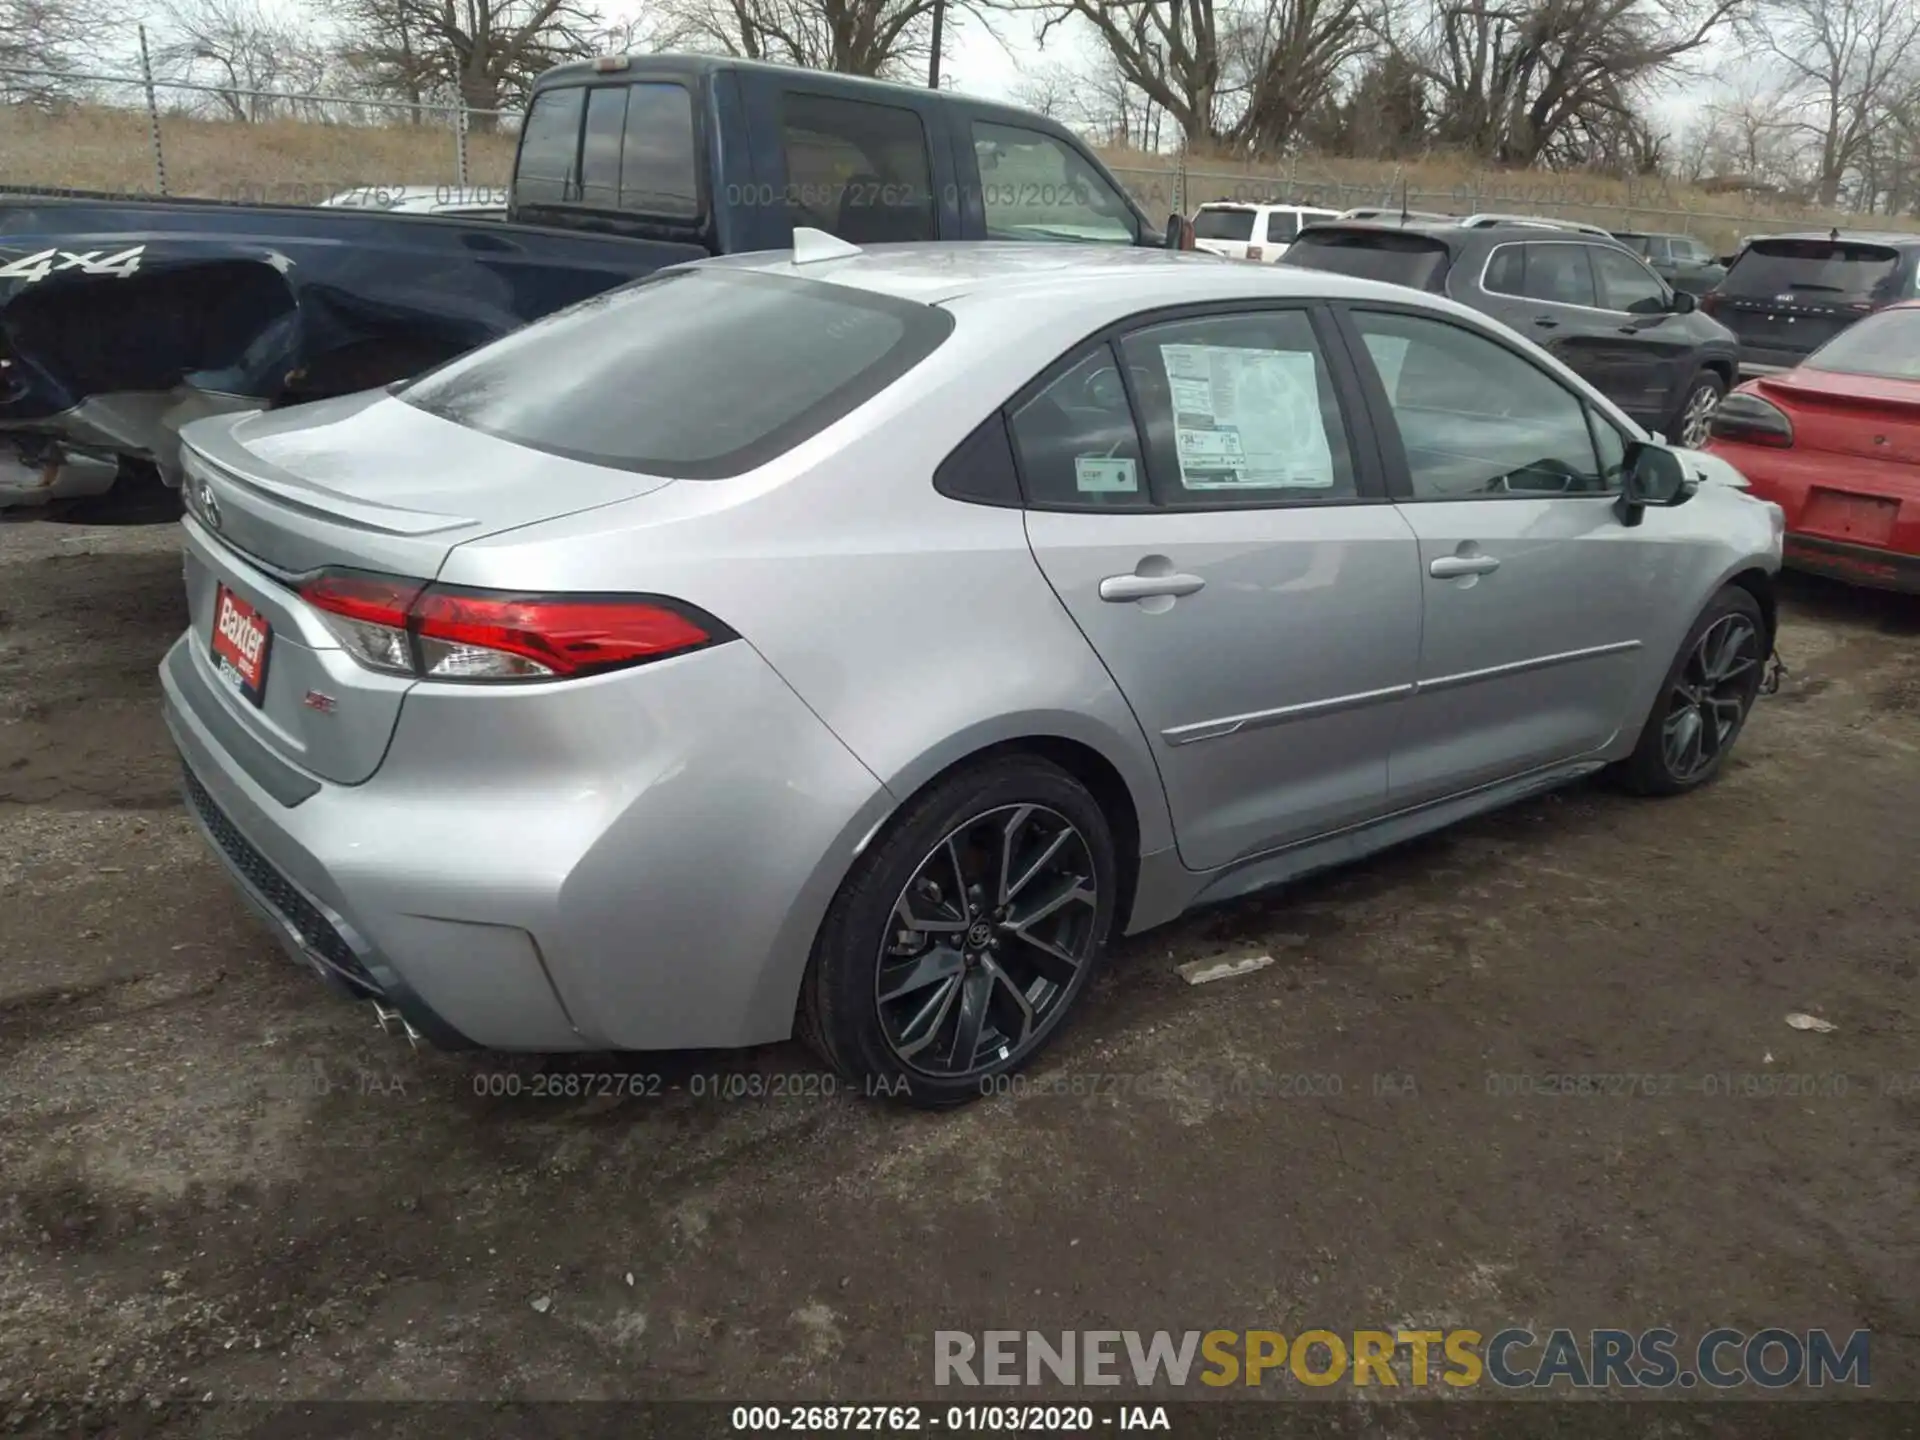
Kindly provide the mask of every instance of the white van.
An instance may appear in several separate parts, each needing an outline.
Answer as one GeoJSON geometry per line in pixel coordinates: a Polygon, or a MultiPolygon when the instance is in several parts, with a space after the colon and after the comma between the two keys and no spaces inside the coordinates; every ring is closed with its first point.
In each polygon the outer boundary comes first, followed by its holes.
{"type": "Polygon", "coordinates": [[[1336,217],[1334,210],[1286,204],[1223,202],[1203,203],[1194,215],[1195,248],[1224,257],[1271,264],[1277,261],[1304,225],[1336,217]]]}

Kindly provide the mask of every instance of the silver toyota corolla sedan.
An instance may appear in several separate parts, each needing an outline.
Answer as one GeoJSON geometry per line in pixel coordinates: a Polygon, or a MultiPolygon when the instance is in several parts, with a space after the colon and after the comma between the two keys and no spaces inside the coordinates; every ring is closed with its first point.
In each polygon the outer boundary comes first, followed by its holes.
{"type": "Polygon", "coordinates": [[[1606,768],[1643,793],[1678,794],[1714,776],[1743,725],[1771,651],[1782,518],[1720,460],[1660,446],[1562,365],[1493,322],[1442,298],[1329,274],[1070,245],[851,247],[806,234],[800,249],[685,266],[579,305],[391,390],[188,427],[185,565],[193,624],[163,662],[166,710],[192,809],[238,884],[297,957],[410,1033],[443,1044],[538,1050],[743,1046],[803,1032],[840,1073],[934,1105],[972,1097],[1051,1040],[1085,991],[1108,941],[1606,768]]]}

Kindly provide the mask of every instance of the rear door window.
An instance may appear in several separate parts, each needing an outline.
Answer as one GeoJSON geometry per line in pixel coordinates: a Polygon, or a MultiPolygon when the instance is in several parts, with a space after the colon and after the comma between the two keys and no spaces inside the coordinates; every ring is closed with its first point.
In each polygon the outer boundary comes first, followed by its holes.
{"type": "Polygon", "coordinates": [[[788,180],[787,198],[793,225],[822,229],[854,244],[920,241],[936,238],[936,226],[927,138],[920,116],[911,109],[791,91],[782,101],[782,133],[788,180]]]}
{"type": "Polygon", "coordinates": [[[1296,237],[1299,227],[1299,217],[1292,211],[1273,211],[1268,214],[1266,226],[1266,240],[1271,243],[1289,243],[1296,237]]]}
{"type": "Polygon", "coordinates": [[[945,310],[837,285],[755,273],[692,271],[666,274],[599,296],[522,328],[395,391],[404,402],[442,418],[527,447],[596,465],[688,479],[720,478],[760,466],[862,405],[934,351],[953,327],[945,310]]]}
{"type": "Polygon", "coordinates": [[[985,225],[989,238],[1130,244],[1137,240],[1138,220],[1125,198],[1071,146],[1054,136],[1027,129],[975,121],[971,129],[981,186],[985,225]]]}
{"type": "Polygon", "coordinates": [[[1233,209],[1217,208],[1201,210],[1195,220],[1194,229],[1196,239],[1235,242],[1245,242],[1252,238],[1256,212],[1250,209],[1233,209]]]}
{"type": "Polygon", "coordinates": [[[515,178],[515,190],[520,203],[561,203],[577,199],[579,177],[578,162],[585,91],[577,86],[544,90],[536,96],[524,125],[515,178]]]}
{"type": "Polygon", "coordinates": [[[1543,302],[1598,308],[1594,279],[1588,257],[1590,247],[1575,243],[1525,244],[1524,295],[1543,302]]]}
{"type": "Polygon", "coordinates": [[[1291,245],[1281,260],[1282,264],[1318,269],[1354,277],[1385,281],[1421,289],[1435,289],[1449,267],[1449,251],[1442,242],[1427,236],[1402,232],[1325,230],[1305,236],[1291,245]]]}
{"type": "Polygon", "coordinates": [[[1891,247],[1857,242],[1817,240],[1762,239],[1753,241],[1737,260],[1720,286],[1723,293],[1745,297],[1775,298],[1783,295],[1807,303],[1850,303],[1873,299],[1896,279],[1900,254],[1891,247]]]}
{"type": "Polygon", "coordinates": [[[1302,310],[1274,310],[1176,321],[1133,332],[1120,341],[1146,435],[1155,494],[1165,504],[1190,508],[1220,508],[1259,504],[1350,500],[1356,496],[1355,474],[1335,388],[1308,314],[1302,310]]]}
{"type": "Polygon", "coordinates": [[[1137,428],[1112,346],[1101,344],[1011,414],[1011,428],[1028,504],[1045,509],[1140,509],[1150,505],[1137,428]]]}
{"type": "Polygon", "coordinates": [[[1665,286],[1653,272],[1635,258],[1617,251],[1596,246],[1588,248],[1598,286],[1602,309],[1635,314],[1656,314],[1666,312],[1669,303],[1665,286]]]}

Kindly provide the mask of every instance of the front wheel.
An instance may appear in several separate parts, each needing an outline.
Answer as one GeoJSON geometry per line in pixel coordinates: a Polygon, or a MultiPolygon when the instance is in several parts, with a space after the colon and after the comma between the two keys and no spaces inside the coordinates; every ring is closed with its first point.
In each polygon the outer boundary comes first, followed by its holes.
{"type": "Polygon", "coordinates": [[[1768,651],[1763,614],[1753,595],[1739,586],[1726,586],[1712,599],[1691,630],[1666,678],[1634,753],[1618,767],[1618,776],[1632,791],[1647,795],[1676,795],[1703,785],[1720,773],[1758,695],[1768,651]]]}
{"type": "Polygon", "coordinates": [[[1068,773],[1036,757],[1016,756],[984,763],[951,776],[911,802],[861,860],[828,911],[802,988],[801,1034],[841,1076],[873,1093],[893,1096],[927,1108],[959,1104],[989,1091],[996,1079],[1022,1067],[1056,1036],[1091,980],[1114,920],[1117,865],[1111,829],[1093,796],[1068,773]]]}

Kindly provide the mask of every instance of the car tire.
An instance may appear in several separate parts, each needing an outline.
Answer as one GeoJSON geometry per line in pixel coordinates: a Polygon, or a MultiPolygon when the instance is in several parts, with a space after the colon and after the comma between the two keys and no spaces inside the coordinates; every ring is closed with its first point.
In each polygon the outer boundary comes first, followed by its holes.
{"type": "Polygon", "coordinates": [[[946,1108],[991,1092],[1002,1078],[1032,1061],[1059,1033],[1096,973],[1114,921],[1119,871],[1111,827],[1093,794],[1068,772],[1036,756],[1012,755],[971,766],[934,784],[907,804],[863,854],[828,908],[802,986],[797,1033],[848,1084],[924,1108],[946,1108]],[[965,916],[951,898],[969,881],[965,916]],[[1063,894],[1075,896],[1042,915],[1036,913],[1063,894]],[[970,1051],[963,1028],[978,1014],[970,1051]]]}
{"type": "Polygon", "coordinates": [[[1684,794],[1709,782],[1721,772],[1758,695],[1770,647],[1761,606],[1747,589],[1732,584],[1721,589],[1695,621],[1668,671],[1632,755],[1615,767],[1613,776],[1628,790],[1648,797],[1684,794]]]}
{"type": "Polygon", "coordinates": [[[1727,382],[1715,371],[1704,369],[1697,371],[1688,384],[1667,433],[1672,442],[1684,448],[1696,449],[1707,440],[1706,425],[1713,411],[1727,391],[1727,382]],[[1697,434],[1689,435],[1689,428],[1697,428],[1697,434]]]}

